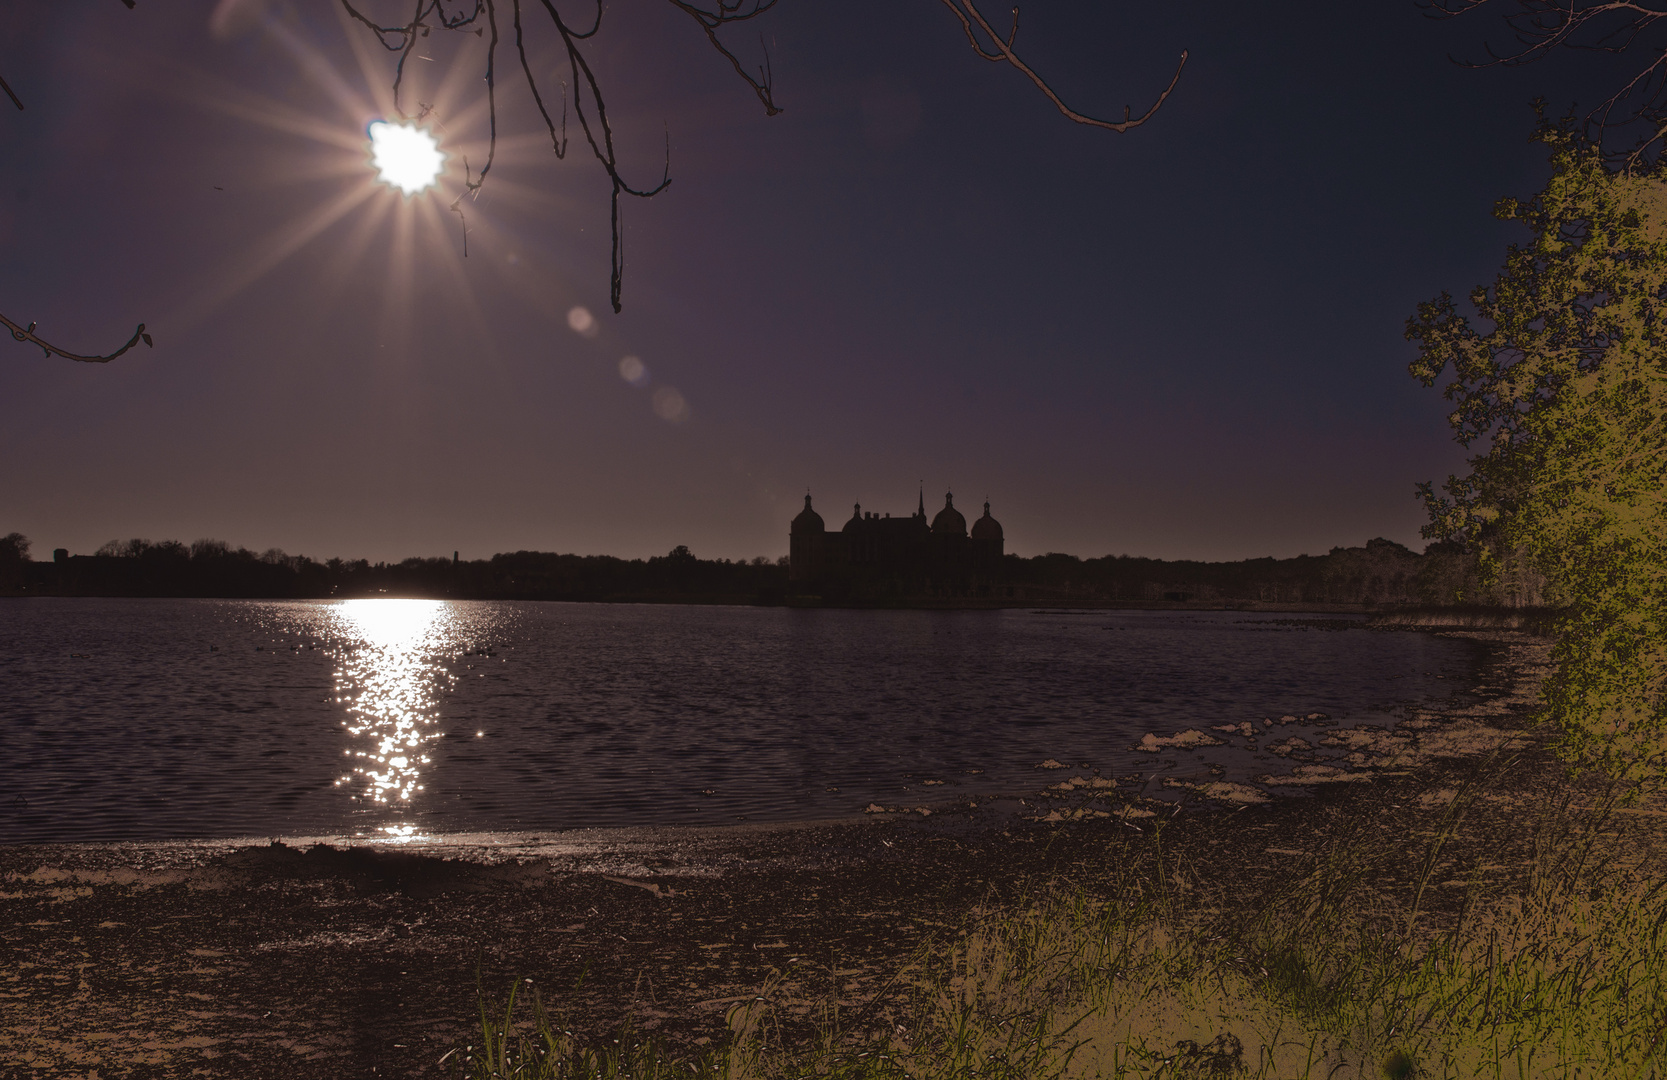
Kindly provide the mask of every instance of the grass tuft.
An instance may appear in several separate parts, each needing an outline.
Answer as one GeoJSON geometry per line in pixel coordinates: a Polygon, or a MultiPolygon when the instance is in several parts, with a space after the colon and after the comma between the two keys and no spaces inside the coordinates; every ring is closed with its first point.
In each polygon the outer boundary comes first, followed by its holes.
{"type": "Polygon", "coordinates": [[[1437,855],[1459,828],[1473,793],[1461,792],[1437,823],[1421,873],[1397,906],[1372,891],[1372,860],[1359,854],[1368,843],[1344,830],[1335,850],[1318,856],[1309,874],[1255,911],[1186,910],[1170,886],[1183,878],[1163,863],[1107,895],[1057,891],[973,915],[958,936],[921,949],[894,977],[902,993],[855,1017],[825,1005],[815,1037],[790,1040],[779,1023],[774,982],[729,1011],[729,1040],[700,1059],[675,1058],[652,1041],[622,1036],[608,1046],[587,1048],[553,1024],[535,992],[529,1005],[513,986],[498,1006],[482,998],[480,1036],[454,1062],[472,1080],[555,1078],[831,1078],[835,1080],[1049,1080],[1085,1077],[1155,1080],[1444,1080],[1560,1078],[1658,1078],[1667,1076],[1667,886],[1659,874],[1626,876],[1592,853],[1610,811],[1547,810],[1529,883],[1520,895],[1478,898],[1442,930],[1429,929],[1419,917],[1437,855]]]}

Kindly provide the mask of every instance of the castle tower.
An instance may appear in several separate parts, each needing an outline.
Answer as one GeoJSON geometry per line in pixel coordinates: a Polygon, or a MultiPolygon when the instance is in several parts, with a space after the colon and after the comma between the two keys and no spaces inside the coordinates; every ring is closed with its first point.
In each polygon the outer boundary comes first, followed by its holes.
{"type": "Polygon", "coordinates": [[[1001,525],[991,516],[990,505],[987,500],[984,504],[984,514],[971,527],[970,544],[973,567],[976,573],[986,578],[1000,577],[1004,554],[1004,535],[1001,525]]]}
{"type": "Polygon", "coordinates": [[[824,521],[813,509],[811,495],[807,493],[803,510],[793,520],[790,527],[790,549],[789,580],[799,582],[812,581],[822,576],[826,562],[825,556],[824,521]]]}

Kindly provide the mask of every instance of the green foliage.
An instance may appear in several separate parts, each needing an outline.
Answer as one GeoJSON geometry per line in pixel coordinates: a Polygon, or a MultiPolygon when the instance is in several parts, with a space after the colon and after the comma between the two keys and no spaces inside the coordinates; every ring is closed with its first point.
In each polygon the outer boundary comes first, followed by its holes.
{"type": "Polygon", "coordinates": [[[1547,600],[1566,609],[1555,655],[1557,670],[1544,689],[1544,717],[1560,727],[1565,757],[1637,784],[1660,777],[1667,760],[1667,503],[1662,492],[1667,459],[1667,177],[1658,166],[1610,170],[1596,148],[1564,125],[1542,124],[1537,137],[1551,148],[1552,175],[1544,190],[1527,201],[1501,199],[1494,214],[1529,228],[1531,241],[1509,249],[1504,270],[1492,286],[1473,291],[1469,302],[1492,329],[1478,331],[1447,294],[1419,306],[1405,333],[1421,347],[1410,372],[1428,386],[1452,368],[1445,395],[1456,404],[1449,420],[1462,445],[1486,444],[1465,477],[1449,477],[1442,495],[1420,485],[1431,519],[1425,535],[1461,541],[1480,552],[1485,568],[1525,557],[1546,577],[1547,600]]]}
{"type": "Polygon", "coordinates": [[[666,1055],[654,1041],[636,1038],[627,1027],[617,1037],[597,1045],[589,1045],[553,1022],[536,991],[532,991],[531,1019],[518,1023],[520,983],[512,983],[500,1012],[489,1005],[483,988],[480,997],[479,1045],[471,1043],[447,1053],[439,1063],[453,1067],[450,1074],[471,1080],[669,1080],[716,1073],[712,1061],[686,1062],[666,1055]]]}

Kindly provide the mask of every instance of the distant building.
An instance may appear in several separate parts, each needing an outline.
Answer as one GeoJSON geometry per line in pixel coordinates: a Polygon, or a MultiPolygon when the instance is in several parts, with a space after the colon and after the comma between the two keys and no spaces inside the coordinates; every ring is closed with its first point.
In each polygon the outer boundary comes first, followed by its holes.
{"type": "Polygon", "coordinates": [[[969,533],[964,516],[954,508],[952,494],[946,494],[945,507],[928,523],[922,494],[918,510],[907,518],[863,512],[859,503],[853,507],[853,515],[838,532],[826,530],[807,493],[803,511],[791,522],[789,579],[797,588],[871,595],[894,594],[985,595],[1003,580],[1004,535],[1001,525],[991,516],[989,502],[969,533]]]}

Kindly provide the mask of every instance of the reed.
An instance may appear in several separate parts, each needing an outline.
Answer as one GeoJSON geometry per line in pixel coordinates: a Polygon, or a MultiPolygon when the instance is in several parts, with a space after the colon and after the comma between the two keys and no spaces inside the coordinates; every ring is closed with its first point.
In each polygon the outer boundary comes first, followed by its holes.
{"type": "Polygon", "coordinates": [[[711,1058],[693,1062],[667,1055],[656,1042],[639,1038],[627,1027],[611,1040],[588,1041],[561,1027],[548,1013],[536,988],[523,992],[523,980],[512,983],[500,1003],[492,1001],[483,986],[479,994],[479,1026],[474,1040],[447,1053],[438,1063],[465,1077],[499,1080],[661,1080],[715,1072],[711,1058]]]}

